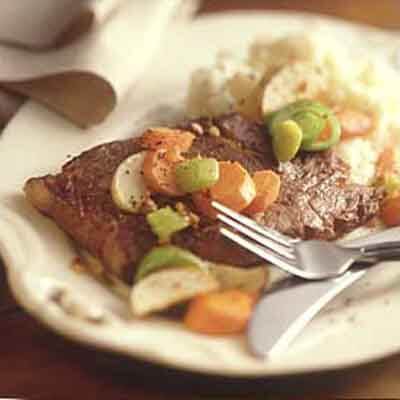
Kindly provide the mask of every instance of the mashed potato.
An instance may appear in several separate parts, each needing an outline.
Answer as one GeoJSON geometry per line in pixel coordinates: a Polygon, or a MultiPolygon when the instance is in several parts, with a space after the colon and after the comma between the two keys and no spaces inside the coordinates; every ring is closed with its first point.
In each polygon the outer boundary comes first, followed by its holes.
{"type": "MultiPolygon", "coordinates": [[[[257,40],[251,45],[246,58],[237,58],[232,54],[225,52],[218,55],[214,66],[194,71],[187,100],[188,113],[192,116],[215,115],[231,111],[259,110],[261,106],[261,96],[269,82],[275,78],[283,68],[296,62],[303,62],[322,70],[326,79],[326,90],[322,99],[328,103],[357,109],[368,113],[374,117],[374,132],[367,138],[355,138],[341,143],[337,148],[338,154],[351,166],[353,182],[369,184],[375,179],[376,163],[389,138],[394,135],[400,137],[400,75],[386,61],[373,59],[354,59],[350,51],[328,35],[317,32],[306,35],[299,34],[272,41],[265,39],[257,40]]],[[[287,98],[297,98],[301,96],[288,93],[287,98]]]]}

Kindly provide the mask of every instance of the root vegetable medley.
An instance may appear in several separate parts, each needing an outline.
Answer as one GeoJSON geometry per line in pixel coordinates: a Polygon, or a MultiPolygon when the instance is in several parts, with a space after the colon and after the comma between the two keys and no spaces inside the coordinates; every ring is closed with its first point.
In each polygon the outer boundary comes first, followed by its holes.
{"type": "MultiPolygon", "coordinates": [[[[268,271],[260,259],[222,236],[212,201],[217,201],[269,227],[291,236],[306,239],[334,240],[380,217],[389,226],[400,224],[400,179],[393,130],[381,144],[383,119],[372,101],[363,102],[364,91],[353,93],[342,80],[332,78],[332,64],[298,50],[308,41],[291,38],[280,42],[252,46],[246,69],[226,78],[216,92],[204,93],[205,87],[198,86],[199,73],[195,73],[188,100],[190,113],[201,114],[171,127],[155,127],[146,130],[141,137],[99,145],[65,164],[59,174],[30,179],[25,186],[26,196],[38,210],[55,221],[86,252],[101,265],[103,276],[130,286],[130,304],[133,315],[142,318],[178,306],[185,307],[183,322],[188,329],[205,334],[236,334],[244,330],[258,297],[268,284],[268,271]],[[225,106],[218,90],[229,91],[231,98],[229,111],[225,106]],[[279,46],[297,50],[281,52],[291,57],[271,58],[265,54],[279,54],[279,46]]],[[[205,71],[199,74],[207,81],[205,71]]]]}
{"type": "MultiPolygon", "coordinates": [[[[291,161],[281,163],[277,160],[268,123],[255,121],[235,113],[213,118],[203,118],[185,121],[176,128],[152,128],[139,138],[105,144],[91,149],[67,163],[59,174],[29,179],[25,188],[28,199],[44,214],[50,217],[75,240],[77,244],[101,264],[105,277],[121,281],[131,286],[130,304],[134,316],[142,318],[182,304],[188,306],[184,321],[187,328],[203,333],[214,334],[236,333],[243,330],[258,296],[268,283],[268,272],[260,259],[226,239],[219,233],[220,223],[215,219],[216,213],[210,202],[216,200],[282,233],[303,238],[335,239],[379,215],[380,193],[377,188],[351,183],[349,167],[332,151],[300,151],[291,161]],[[237,304],[229,304],[234,298],[237,304]]],[[[381,171],[392,171],[391,165],[382,164],[381,171]]],[[[392,219],[393,205],[386,213],[392,219]]]]}

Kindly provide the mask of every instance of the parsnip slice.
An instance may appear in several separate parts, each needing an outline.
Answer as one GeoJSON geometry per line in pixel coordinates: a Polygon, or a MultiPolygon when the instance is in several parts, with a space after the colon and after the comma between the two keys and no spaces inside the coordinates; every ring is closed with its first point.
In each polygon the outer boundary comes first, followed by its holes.
{"type": "Polygon", "coordinates": [[[319,99],[327,89],[328,83],[327,77],[319,67],[309,63],[303,62],[297,62],[284,67],[272,77],[265,87],[262,102],[262,111],[263,115],[267,115],[282,108],[288,104],[300,99],[319,99]]]}
{"type": "Polygon", "coordinates": [[[142,172],[143,163],[145,158],[146,152],[141,152],[132,155],[126,159],[120,164],[115,173],[113,178],[111,191],[113,200],[118,207],[125,211],[135,213],[140,209],[143,203],[148,198],[149,193],[144,180],[142,172]]]}
{"type": "Polygon", "coordinates": [[[212,291],[218,290],[220,286],[214,275],[206,271],[195,268],[170,268],[151,274],[134,285],[131,292],[130,301],[131,309],[134,316],[139,317],[143,317],[152,313],[165,310],[174,305],[188,300],[195,296],[212,291]]]}
{"type": "Polygon", "coordinates": [[[267,266],[261,266],[250,268],[242,268],[221,264],[212,264],[210,267],[210,271],[216,278],[222,290],[238,289],[252,293],[262,290],[266,287],[269,276],[269,272],[267,266]]]}

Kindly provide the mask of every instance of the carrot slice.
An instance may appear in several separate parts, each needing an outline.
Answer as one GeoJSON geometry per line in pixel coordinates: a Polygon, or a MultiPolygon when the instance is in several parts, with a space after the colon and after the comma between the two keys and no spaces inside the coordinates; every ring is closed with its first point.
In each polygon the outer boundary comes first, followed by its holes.
{"type": "Polygon", "coordinates": [[[352,109],[342,109],[337,111],[336,115],[340,122],[342,130],[341,139],[350,139],[356,137],[363,137],[368,135],[373,131],[374,125],[372,116],[364,112],[352,109]]]}
{"type": "Polygon", "coordinates": [[[233,209],[234,210],[239,212],[248,206],[252,202],[256,195],[256,190],[254,182],[248,172],[237,162],[219,162],[220,172],[220,176],[218,181],[210,190],[210,194],[213,200],[216,200],[233,209]]]}
{"type": "Polygon", "coordinates": [[[179,196],[184,194],[178,188],[175,179],[175,170],[176,164],[183,160],[179,152],[175,150],[160,149],[155,151],[148,151],[144,159],[143,166],[143,171],[144,179],[149,189],[154,192],[164,194],[171,196],[179,196]]]}
{"type": "Polygon", "coordinates": [[[381,217],[386,226],[399,226],[400,224],[400,196],[396,196],[398,197],[389,198],[384,202],[381,211],[381,217]]]}
{"type": "Polygon", "coordinates": [[[197,192],[192,194],[192,199],[195,206],[198,211],[199,212],[204,215],[212,219],[216,219],[217,215],[217,212],[213,207],[211,203],[212,201],[209,191],[204,191],[200,192],[197,192]]]}
{"type": "Polygon", "coordinates": [[[331,135],[331,128],[329,124],[325,124],[327,125],[325,127],[319,135],[317,140],[320,141],[325,141],[329,139],[331,135]]]}
{"type": "Polygon", "coordinates": [[[184,318],[184,323],[190,330],[201,333],[208,334],[231,334],[243,332],[246,327],[252,311],[255,301],[256,295],[235,289],[226,291],[209,293],[197,296],[190,303],[186,314],[184,318]]]}
{"type": "MultiPolygon", "coordinates": [[[[364,137],[370,134],[374,127],[373,118],[368,114],[357,110],[349,109],[343,109],[335,108],[335,114],[339,121],[341,126],[341,140],[351,139],[357,137],[364,137]]],[[[320,134],[318,138],[319,142],[320,141],[328,140],[331,134],[331,129],[329,123],[320,134]]]]}
{"type": "Polygon", "coordinates": [[[142,136],[140,140],[142,146],[146,149],[152,150],[165,149],[176,149],[181,151],[179,152],[186,152],[190,148],[195,137],[193,134],[187,131],[176,129],[165,128],[159,127],[161,128],[153,128],[146,131],[142,136]]]}
{"type": "Polygon", "coordinates": [[[396,148],[394,144],[392,145],[387,145],[379,156],[377,163],[377,167],[376,174],[378,178],[382,178],[387,175],[392,174],[396,172],[396,148]]]}
{"type": "Polygon", "coordinates": [[[268,209],[268,207],[276,201],[279,195],[280,191],[281,183],[281,179],[278,174],[271,170],[264,170],[256,172],[253,176],[253,180],[256,188],[256,196],[249,206],[244,210],[244,213],[251,215],[264,212],[268,209]]]}

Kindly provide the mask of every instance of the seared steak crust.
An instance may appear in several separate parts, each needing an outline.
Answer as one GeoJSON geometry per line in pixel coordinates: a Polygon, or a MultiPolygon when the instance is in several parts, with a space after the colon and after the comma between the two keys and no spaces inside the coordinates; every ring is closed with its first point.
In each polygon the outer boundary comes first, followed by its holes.
{"type": "MultiPolygon", "coordinates": [[[[373,188],[348,184],[349,171],[347,165],[330,152],[299,156],[295,161],[278,166],[274,159],[267,133],[262,125],[245,119],[237,114],[231,114],[214,119],[203,118],[185,123],[180,126],[192,131],[197,135],[188,156],[199,154],[222,160],[238,161],[252,173],[258,170],[273,168],[282,174],[282,188],[279,200],[265,214],[256,216],[259,221],[290,235],[305,238],[333,239],[365,223],[375,215],[379,208],[379,196],[373,188]],[[217,128],[219,136],[207,133],[212,126],[217,128]]],[[[35,207],[50,217],[82,247],[100,260],[108,271],[131,283],[135,265],[145,253],[157,243],[143,215],[125,213],[115,206],[110,191],[113,174],[120,163],[130,155],[142,150],[139,139],[130,139],[101,145],[83,153],[63,166],[62,173],[29,179],[25,187],[26,195],[35,207]]],[[[246,266],[260,262],[258,258],[219,235],[219,223],[203,217],[198,228],[191,228],[174,235],[173,242],[189,249],[207,260],[246,266]]],[[[154,200],[159,204],[172,204],[182,200],[189,208],[194,208],[190,198],[173,199],[155,195],[154,200]]]]}
{"type": "Polygon", "coordinates": [[[290,163],[282,164],[278,170],[282,177],[282,184],[279,199],[265,214],[256,216],[258,222],[288,235],[305,239],[320,239],[329,240],[337,238],[357,227],[364,224],[379,212],[379,194],[374,188],[348,183],[349,169],[347,165],[332,152],[325,152],[316,154],[299,157],[290,163]]]}

